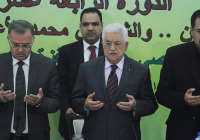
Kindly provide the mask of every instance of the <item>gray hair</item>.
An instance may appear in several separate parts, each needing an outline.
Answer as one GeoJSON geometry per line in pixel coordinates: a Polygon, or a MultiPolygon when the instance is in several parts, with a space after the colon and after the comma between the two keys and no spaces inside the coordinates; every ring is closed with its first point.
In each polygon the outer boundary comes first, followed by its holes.
{"type": "Polygon", "coordinates": [[[125,29],[124,25],[117,23],[112,23],[114,24],[110,24],[105,27],[102,33],[102,39],[104,43],[105,32],[106,33],[121,33],[123,37],[124,42],[127,42],[128,40],[128,32],[126,28],[125,29]]]}
{"type": "Polygon", "coordinates": [[[33,37],[34,35],[34,28],[32,24],[27,21],[23,20],[16,20],[12,22],[11,22],[8,27],[8,34],[9,36],[12,30],[13,30],[18,34],[23,34],[28,30],[30,30],[33,37]]]}

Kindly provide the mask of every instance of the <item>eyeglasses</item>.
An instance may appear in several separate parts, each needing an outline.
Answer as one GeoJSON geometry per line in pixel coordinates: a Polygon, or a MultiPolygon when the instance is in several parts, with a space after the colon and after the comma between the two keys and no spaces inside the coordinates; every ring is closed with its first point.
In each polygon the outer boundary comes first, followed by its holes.
{"type": "Polygon", "coordinates": [[[200,33],[200,29],[194,29],[193,27],[193,30],[197,32],[199,35],[200,33]]]}
{"type": "Polygon", "coordinates": [[[18,50],[20,47],[21,46],[23,50],[29,50],[31,48],[33,40],[32,41],[31,43],[19,43],[11,42],[9,39],[10,44],[12,48],[18,50]]]}
{"type": "Polygon", "coordinates": [[[120,42],[118,41],[114,42],[110,42],[108,41],[104,43],[104,47],[109,48],[113,45],[115,46],[113,47],[120,48],[124,46],[122,45],[127,43],[125,42],[120,42]]]}

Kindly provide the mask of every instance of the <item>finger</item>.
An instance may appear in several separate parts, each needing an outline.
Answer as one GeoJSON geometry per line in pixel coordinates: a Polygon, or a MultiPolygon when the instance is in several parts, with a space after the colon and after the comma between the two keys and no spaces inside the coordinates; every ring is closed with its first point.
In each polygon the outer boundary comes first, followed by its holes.
{"type": "Polygon", "coordinates": [[[104,104],[103,103],[99,103],[101,104],[93,105],[90,107],[92,111],[93,110],[98,110],[103,107],[104,104]]]}
{"type": "Polygon", "coordinates": [[[131,104],[128,102],[119,102],[118,104],[125,106],[127,106],[131,104]]]}
{"type": "Polygon", "coordinates": [[[131,110],[132,109],[130,105],[125,105],[118,103],[117,106],[121,109],[127,111],[131,110]]]}
{"type": "Polygon", "coordinates": [[[93,107],[98,108],[102,107],[103,105],[102,101],[101,103],[93,105],[93,107]]]}
{"type": "Polygon", "coordinates": [[[11,92],[7,94],[3,97],[8,101],[9,101],[13,100],[16,96],[17,95],[12,92],[11,92]]]}
{"type": "Polygon", "coordinates": [[[6,90],[8,91],[2,91],[1,95],[2,94],[4,96],[6,96],[11,93],[11,90],[6,90]]]}
{"type": "Polygon", "coordinates": [[[1,98],[1,100],[0,101],[4,103],[6,103],[7,102],[5,98],[1,98]]]}
{"type": "Polygon", "coordinates": [[[126,94],[126,97],[129,99],[134,99],[134,97],[132,95],[126,94]]]}
{"type": "Polygon", "coordinates": [[[189,95],[188,100],[199,100],[200,98],[200,96],[190,96],[189,95]]]}
{"type": "Polygon", "coordinates": [[[101,103],[101,101],[89,101],[88,103],[92,105],[96,105],[101,103]]]}
{"type": "Polygon", "coordinates": [[[9,90],[7,91],[3,91],[1,95],[2,95],[3,98],[7,101],[9,101],[9,99],[11,91],[9,90]]]}
{"type": "Polygon", "coordinates": [[[34,105],[39,104],[42,97],[37,96],[35,95],[30,96],[32,97],[32,102],[31,100],[32,105],[34,105]]]}
{"type": "Polygon", "coordinates": [[[76,115],[77,116],[79,116],[79,114],[75,113],[72,108],[68,108],[66,112],[66,114],[68,114],[72,113],[76,115]]]}
{"type": "Polygon", "coordinates": [[[0,91],[3,91],[4,85],[2,82],[0,86],[0,91]]]}
{"type": "Polygon", "coordinates": [[[195,106],[199,104],[199,102],[195,101],[191,102],[189,102],[190,105],[195,106]]]}
{"type": "Polygon", "coordinates": [[[196,88],[191,88],[187,90],[186,93],[187,94],[192,94],[193,91],[194,93],[195,89],[196,88]]]}
{"type": "Polygon", "coordinates": [[[122,110],[127,110],[127,107],[124,106],[118,103],[116,105],[122,110]]]}
{"type": "Polygon", "coordinates": [[[39,88],[39,92],[38,95],[39,97],[43,97],[43,92],[42,88],[39,88]]]}
{"type": "Polygon", "coordinates": [[[76,114],[73,110],[73,114],[77,115],[75,116],[80,116],[77,112],[76,114]]]}
{"type": "Polygon", "coordinates": [[[30,95],[26,95],[24,98],[24,101],[29,104],[32,104],[33,102],[33,98],[31,93],[30,95]]]}
{"type": "Polygon", "coordinates": [[[91,100],[93,100],[94,95],[95,97],[95,92],[91,93],[93,94],[89,94],[87,98],[91,100]]]}
{"type": "Polygon", "coordinates": [[[4,96],[5,96],[10,93],[11,93],[11,90],[6,90],[8,91],[1,91],[1,95],[4,96]]]}

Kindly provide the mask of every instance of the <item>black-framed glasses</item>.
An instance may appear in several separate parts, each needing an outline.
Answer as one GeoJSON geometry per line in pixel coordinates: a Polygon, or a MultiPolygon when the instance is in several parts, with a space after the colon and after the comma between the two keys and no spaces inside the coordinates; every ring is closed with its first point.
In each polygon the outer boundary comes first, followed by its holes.
{"type": "Polygon", "coordinates": [[[105,42],[104,43],[104,47],[109,48],[113,45],[115,46],[113,47],[119,48],[123,47],[124,44],[126,44],[126,42],[118,42],[120,41],[112,42],[107,41],[105,42]]]}
{"type": "Polygon", "coordinates": [[[10,39],[9,41],[12,48],[18,50],[20,47],[21,46],[23,50],[29,50],[31,48],[33,41],[33,39],[31,43],[18,43],[12,42],[10,39]]]}

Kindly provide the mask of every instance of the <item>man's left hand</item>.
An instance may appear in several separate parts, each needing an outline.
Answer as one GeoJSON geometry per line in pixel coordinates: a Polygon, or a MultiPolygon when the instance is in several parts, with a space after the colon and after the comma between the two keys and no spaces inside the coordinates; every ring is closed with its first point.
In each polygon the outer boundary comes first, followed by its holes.
{"type": "Polygon", "coordinates": [[[24,97],[24,101],[28,104],[33,105],[31,106],[36,106],[40,104],[43,97],[43,93],[42,88],[39,88],[39,93],[36,95],[33,94],[27,95],[24,97]]]}
{"type": "Polygon", "coordinates": [[[136,106],[136,101],[134,97],[132,95],[126,94],[127,99],[128,97],[128,102],[120,102],[116,104],[121,110],[128,111],[133,110],[136,106]]]}

